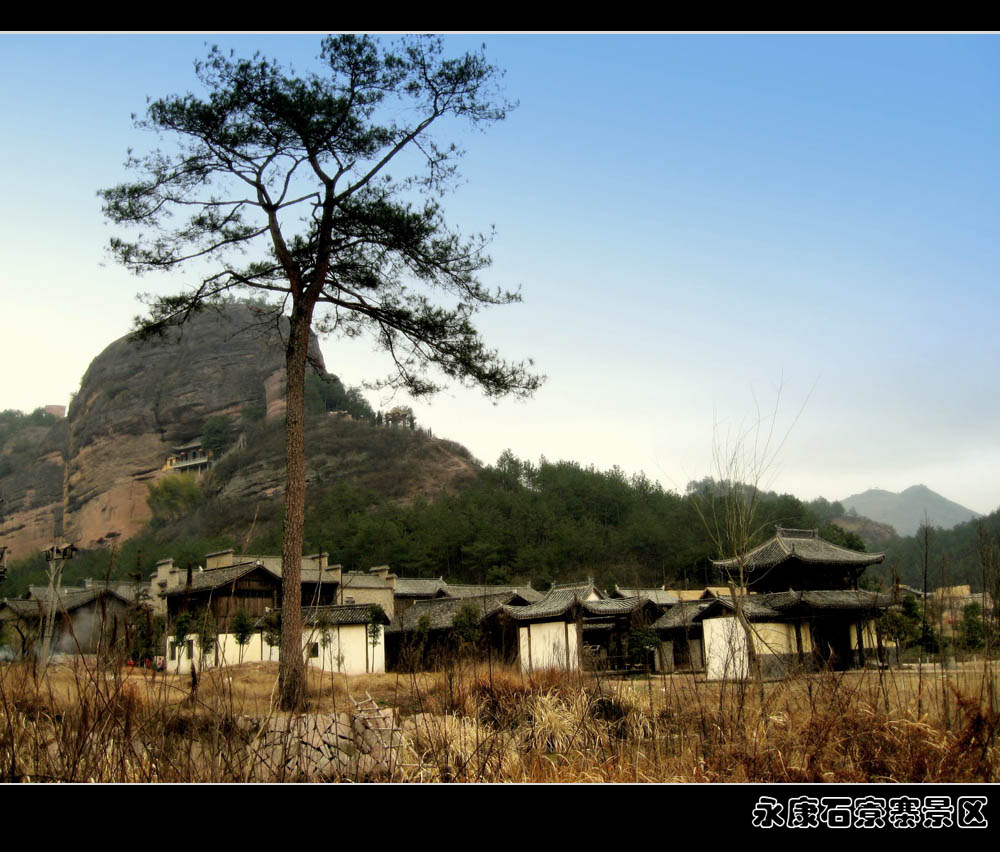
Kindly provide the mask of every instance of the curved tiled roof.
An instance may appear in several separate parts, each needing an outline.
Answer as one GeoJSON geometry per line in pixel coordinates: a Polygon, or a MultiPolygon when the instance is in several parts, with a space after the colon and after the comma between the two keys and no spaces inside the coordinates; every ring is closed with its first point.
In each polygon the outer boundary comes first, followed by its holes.
{"type": "Polygon", "coordinates": [[[257,561],[253,561],[201,571],[196,570],[192,571],[191,584],[189,588],[185,582],[178,586],[162,593],[166,596],[174,596],[182,594],[219,588],[237,580],[258,568],[271,574],[277,579],[281,579],[280,573],[275,571],[257,561]]]}
{"type": "Polygon", "coordinates": [[[525,606],[504,606],[504,612],[519,621],[541,620],[549,618],[557,618],[564,615],[578,605],[586,615],[597,616],[612,616],[630,613],[642,606],[646,599],[640,597],[587,600],[589,590],[585,587],[553,588],[538,602],[525,606]]]}
{"type": "Polygon", "coordinates": [[[535,590],[530,585],[483,585],[446,583],[443,587],[445,593],[451,597],[469,599],[507,592],[514,593],[529,602],[535,602],[543,598],[544,594],[535,590]]]}
{"type": "Polygon", "coordinates": [[[683,601],[667,610],[651,627],[655,630],[667,630],[690,626],[694,623],[696,616],[709,607],[715,600],[705,600],[683,601]]]}
{"type": "Polygon", "coordinates": [[[423,578],[405,577],[399,576],[396,580],[395,596],[432,597],[442,591],[447,585],[442,577],[434,578],[423,578]]]}
{"type": "MultiPolygon", "coordinates": [[[[821,612],[856,613],[871,613],[885,611],[892,603],[892,595],[865,590],[821,590],[817,591],[789,591],[746,595],[743,600],[744,612],[749,620],[763,620],[802,617],[821,612]]],[[[668,630],[688,627],[721,610],[734,611],[734,605],[731,596],[722,596],[716,599],[682,603],[669,609],[652,627],[657,630],[668,630]]]]}
{"type": "Polygon", "coordinates": [[[402,631],[407,632],[419,629],[421,620],[425,618],[428,629],[448,629],[452,627],[456,614],[471,606],[478,612],[480,618],[490,615],[506,604],[520,597],[516,592],[507,590],[483,596],[460,598],[448,597],[429,600],[417,601],[400,616],[395,617],[389,629],[390,632],[402,631]]]}
{"type": "Polygon", "coordinates": [[[331,605],[302,608],[303,624],[307,626],[328,626],[370,624],[374,610],[375,614],[377,623],[385,625],[389,624],[389,619],[379,605],[367,605],[349,604],[347,605],[331,605]]]}
{"type": "Polygon", "coordinates": [[[614,597],[626,598],[635,597],[642,597],[652,601],[657,604],[663,606],[669,606],[679,603],[679,598],[674,592],[660,588],[623,588],[615,584],[615,590],[614,597]]]}
{"type": "MultiPolygon", "coordinates": [[[[810,590],[806,591],[788,591],[746,595],[743,599],[744,612],[749,620],[764,620],[801,617],[825,611],[829,613],[871,613],[885,611],[892,603],[892,595],[865,590],[810,590]]],[[[733,611],[735,606],[731,597],[724,596],[711,601],[698,602],[703,605],[695,611],[684,613],[676,612],[680,607],[675,607],[654,624],[655,629],[670,629],[700,621],[721,610],[733,611]]]]}
{"type": "Polygon", "coordinates": [[[561,616],[574,606],[581,602],[587,593],[575,588],[564,588],[560,589],[554,587],[541,600],[526,606],[505,606],[504,611],[518,620],[526,620],[550,618],[561,616]]]}
{"type": "Polygon", "coordinates": [[[793,558],[810,564],[860,568],[883,562],[884,554],[859,552],[838,546],[819,537],[818,530],[784,529],[778,526],[776,534],[772,539],[745,554],[741,559],[737,557],[712,562],[716,567],[731,569],[741,567],[748,571],[773,567],[793,558]]]}
{"type": "Polygon", "coordinates": [[[861,589],[857,590],[813,590],[780,592],[759,596],[766,600],[768,606],[780,611],[786,611],[799,609],[820,610],[859,611],[888,608],[892,603],[892,595],[861,589]]]}
{"type": "MultiPolygon", "coordinates": [[[[57,611],[65,611],[69,612],[86,605],[100,598],[115,598],[127,605],[132,605],[132,601],[112,589],[107,589],[103,585],[90,588],[76,588],[60,589],[57,594],[57,611]]],[[[32,617],[47,613],[50,599],[48,587],[32,587],[32,597],[28,599],[14,599],[6,600],[2,603],[7,606],[16,614],[23,617],[32,617]]]]}

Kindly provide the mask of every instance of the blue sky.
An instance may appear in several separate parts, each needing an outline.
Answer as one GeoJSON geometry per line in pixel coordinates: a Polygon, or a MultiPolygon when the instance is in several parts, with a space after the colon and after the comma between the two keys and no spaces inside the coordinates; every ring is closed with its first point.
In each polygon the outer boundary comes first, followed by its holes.
{"type": "MultiPolygon", "coordinates": [[[[713,472],[713,445],[777,407],[776,435],[786,438],[766,479],[769,486],[805,497],[841,498],[873,486],[897,490],[920,482],[982,513],[1000,506],[1000,397],[995,388],[1000,356],[996,325],[1000,205],[1000,55],[996,36],[739,36],[495,35],[445,37],[455,53],[486,43],[489,58],[506,70],[505,90],[520,106],[485,134],[452,131],[465,148],[463,184],[444,202],[449,221],[469,233],[496,225],[488,283],[522,287],[524,303],[482,314],[483,336],[510,358],[533,357],[550,379],[532,402],[495,405],[462,388],[414,405],[419,421],[491,463],[506,446],[519,455],[641,470],[681,492],[688,480],[713,472]]],[[[6,167],[0,229],[3,253],[0,354],[6,367],[0,385],[0,406],[27,409],[68,399],[93,356],[129,328],[139,290],[177,291],[185,278],[138,280],[106,262],[103,249],[113,231],[103,223],[95,190],[122,180],[125,149],[151,142],[131,127],[130,114],[144,110],[146,97],[197,89],[192,67],[208,41],[244,54],[260,50],[301,70],[314,66],[319,36],[192,35],[28,36],[0,35],[0,108],[8,121],[0,145],[6,167]]],[[[383,374],[388,367],[367,343],[327,340],[323,345],[328,367],[351,385],[383,374]]],[[[369,395],[375,406],[407,402],[369,395]]]]}

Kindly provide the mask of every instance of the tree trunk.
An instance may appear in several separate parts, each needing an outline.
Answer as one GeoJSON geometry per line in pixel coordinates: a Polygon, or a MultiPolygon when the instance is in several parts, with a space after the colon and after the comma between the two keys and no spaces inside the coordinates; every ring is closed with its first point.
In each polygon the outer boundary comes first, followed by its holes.
{"type": "Polygon", "coordinates": [[[286,426],[285,430],[286,468],[285,511],[283,524],[281,632],[279,656],[279,679],[280,707],[285,710],[296,710],[305,703],[305,666],[302,650],[301,573],[305,502],[304,408],[305,378],[311,319],[300,305],[292,310],[286,356],[286,426]]]}

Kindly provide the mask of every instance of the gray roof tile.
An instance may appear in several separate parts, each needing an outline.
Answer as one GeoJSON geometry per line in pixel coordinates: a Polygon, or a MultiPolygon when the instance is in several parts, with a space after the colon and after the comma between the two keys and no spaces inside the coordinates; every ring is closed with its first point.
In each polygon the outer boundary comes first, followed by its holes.
{"type": "Polygon", "coordinates": [[[311,607],[306,607],[302,609],[303,624],[309,626],[370,624],[373,609],[378,611],[377,622],[384,625],[389,624],[389,619],[381,608],[376,605],[367,605],[335,605],[311,607]]]}
{"type": "Polygon", "coordinates": [[[418,630],[422,619],[426,619],[428,630],[451,629],[456,615],[463,610],[470,607],[475,609],[481,619],[496,612],[512,601],[524,600],[514,591],[501,591],[489,595],[464,598],[440,598],[429,600],[417,601],[400,616],[395,617],[389,630],[407,632],[418,630]]]}
{"type": "MultiPolygon", "coordinates": [[[[806,563],[821,565],[863,567],[882,562],[885,554],[857,552],[831,543],[819,537],[818,530],[806,530],[784,529],[779,527],[773,538],[742,556],[743,568],[748,571],[773,567],[787,560],[796,559],[806,563]]],[[[712,562],[717,567],[730,569],[739,568],[741,559],[734,557],[712,562]]]]}

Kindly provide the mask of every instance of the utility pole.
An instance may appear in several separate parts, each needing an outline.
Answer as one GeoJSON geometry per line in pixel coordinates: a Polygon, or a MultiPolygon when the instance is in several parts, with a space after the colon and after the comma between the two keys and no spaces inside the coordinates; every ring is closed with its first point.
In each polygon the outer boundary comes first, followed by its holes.
{"type": "Polygon", "coordinates": [[[43,660],[43,666],[47,666],[52,654],[52,646],[54,635],[55,614],[59,604],[58,596],[61,586],[63,562],[71,558],[78,549],[72,544],[64,545],[54,544],[44,552],[48,563],[49,584],[46,606],[46,620],[42,646],[43,660]]]}

